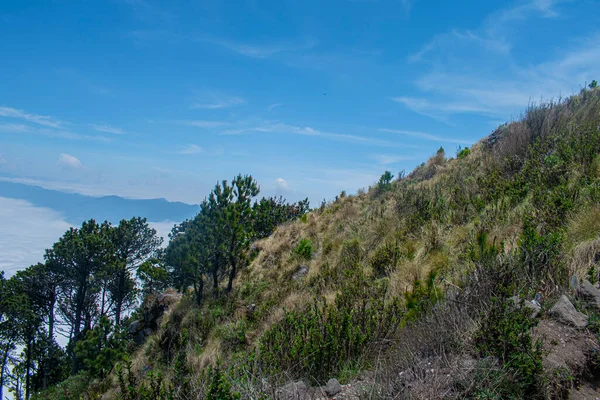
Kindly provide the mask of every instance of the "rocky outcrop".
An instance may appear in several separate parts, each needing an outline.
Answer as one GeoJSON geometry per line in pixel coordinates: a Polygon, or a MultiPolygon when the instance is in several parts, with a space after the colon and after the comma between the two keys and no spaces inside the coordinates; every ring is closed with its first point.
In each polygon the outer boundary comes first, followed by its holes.
{"type": "Polygon", "coordinates": [[[579,289],[580,296],[583,300],[588,308],[596,312],[600,312],[600,290],[587,280],[585,280],[581,285],[579,289]]]}
{"type": "Polygon", "coordinates": [[[302,381],[298,381],[296,382],[291,382],[280,388],[276,392],[275,398],[278,400],[302,400],[309,399],[308,388],[306,384],[302,381]]]}
{"type": "Polygon", "coordinates": [[[143,307],[143,317],[130,323],[128,330],[129,335],[133,338],[134,342],[139,345],[143,343],[147,337],[151,335],[159,326],[160,319],[167,309],[178,302],[181,298],[180,294],[173,292],[166,292],[149,299],[143,307]]]}
{"type": "Polygon", "coordinates": [[[557,302],[548,313],[551,317],[557,321],[562,323],[568,325],[581,329],[586,327],[587,323],[587,316],[582,313],[577,311],[573,305],[565,295],[562,295],[557,302]]]}
{"type": "Polygon", "coordinates": [[[342,391],[342,387],[337,379],[330,379],[327,383],[325,387],[323,388],[326,394],[331,397],[336,395],[340,393],[342,391]]]}

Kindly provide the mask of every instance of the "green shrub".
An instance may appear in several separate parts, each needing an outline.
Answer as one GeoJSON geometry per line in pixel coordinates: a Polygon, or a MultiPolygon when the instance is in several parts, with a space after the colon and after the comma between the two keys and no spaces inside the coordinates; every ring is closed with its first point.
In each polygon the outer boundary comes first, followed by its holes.
{"type": "Polygon", "coordinates": [[[294,248],[293,252],[297,255],[303,259],[308,260],[312,259],[313,251],[313,245],[311,240],[307,239],[302,239],[298,245],[294,248]]]}
{"type": "Polygon", "coordinates": [[[238,350],[243,347],[246,343],[246,333],[247,327],[245,321],[238,321],[235,323],[230,323],[220,326],[219,328],[224,344],[226,348],[234,351],[238,350]]]}
{"type": "Polygon", "coordinates": [[[392,181],[394,177],[394,175],[389,171],[385,171],[380,178],[377,187],[380,192],[385,192],[391,190],[392,186],[392,181]]]}
{"type": "Polygon", "coordinates": [[[400,252],[398,246],[389,243],[382,246],[376,250],[371,258],[370,263],[375,277],[381,277],[385,276],[389,274],[389,268],[395,268],[400,255],[400,252]]]}
{"type": "Polygon", "coordinates": [[[471,151],[468,147],[464,147],[466,148],[460,149],[457,153],[457,159],[461,160],[469,155],[470,155],[471,151]]]}
{"type": "Polygon", "coordinates": [[[306,378],[315,383],[322,383],[339,372],[346,362],[360,357],[371,342],[379,338],[385,338],[392,334],[398,326],[402,315],[399,299],[389,299],[386,303],[387,280],[380,280],[373,282],[362,274],[361,269],[346,270],[346,278],[333,304],[326,304],[324,300],[315,299],[313,304],[299,311],[286,312],[283,320],[270,328],[262,337],[260,343],[260,351],[261,363],[267,371],[273,374],[285,373],[296,378],[306,378]]]}
{"type": "Polygon", "coordinates": [[[514,386],[522,392],[523,398],[530,398],[539,389],[536,385],[539,381],[543,369],[542,362],[542,340],[533,340],[531,331],[538,321],[529,317],[529,308],[515,304],[510,300],[503,300],[496,298],[492,298],[490,311],[486,315],[482,315],[481,326],[475,335],[475,342],[480,355],[486,357],[497,357],[503,366],[515,372],[515,379],[514,386]]]}
{"type": "Polygon", "coordinates": [[[208,390],[206,394],[206,400],[236,400],[241,398],[240,393],[231,393],[231,385],[228,379],[218,365],[215,367],[209,367],[208,373],[209,379],[208,386],[208,390]]]}

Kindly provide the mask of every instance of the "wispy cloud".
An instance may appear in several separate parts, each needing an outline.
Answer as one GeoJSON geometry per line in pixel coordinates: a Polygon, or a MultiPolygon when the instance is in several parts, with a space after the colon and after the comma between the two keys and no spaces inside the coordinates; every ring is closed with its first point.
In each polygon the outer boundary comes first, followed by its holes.
{"type": "Polygon", "coordinates": [[[289,184],[288,183],[286,180],[280,177],[275,180],[276,187],[281,190],[285,190],[288,189],[289,184]]]}
{"type": "Polygon", "coordinates": [[[90,124],[90,126],[94,129],[99,132],[109,133],[118,135],[122,135],[126,133],[120,128],[104,124],[90,124]]]}
{"type": "Polygon", "coordinates": [[[521,28],[535,18],[553,19],[552,24],[561,23],[561,5],[570,0],[526,0],[492,13],[482,20],[480,25],[470,30],[452,30],[445,34],[437,35],[418,52],[409,57],[408,63],[422,63],[420,75],[414,80],[416,89],[421,93],[392,97],[394,101],[417,113],[449,123],[452,115],[465,113],[482,115],[495,120],[515,117],[530,103],[571,94],[584,82],[589,81],[596,75],[600,64],[600,31],[574,41],[560,50],[548,48],[545,61],[523,64],[512,53],[519,46],[528,38],[520,36],[521,28]]]}
{"type": "Polygon", "coordinates": [[[245,43],[219,38],[201,38],[200,40],[227,48],[228,49],[241,55],[253,58],[267,58],[278,54],[298,51],[309,50],[317,46],[317,41],[310,39],[300,43],[245,43]]]}
{"type": "Polygon", "coordinates": [[[204,152],[204,150],[202,147],[195,144],[189,144],[185,146],[178,152],[178,153],[182,155],[195,155],[200,154],[204,152]]]}
{"type": "Polygon", "coordinates": [[[207,128],[205,129],[223,127],[229,125],[229,123],[224,121],[197,120],[176,120],[175,123],[182,125],[199,128],[207,128]]]}
{"type": "Polygon", "coordinates": [[[23,120],[32,123],[39,125],[50,127],[57,128],[65,123],[61,121],[49,116],[28,113],[22,110],[17,109],[9,107],[0,107],[0,117],[10,118],[23,120]]]}
{"type": "Polygon", "coordinates": [[[85,135],[71,132],[66,130],[46,128],[26,125],[22,124],[0,124],[0,133],[17,134],[39,134],[47,137],[70,140],[84,140],[104,142],[108,142],[112,141],[111,139],[103,136],[85,135]]]}
{"type": "Polygon", "coordinates": [[[7,133],[24,133],[31,132],[32,128],[26,125],[22,124],[0,124],[0,132],[7,133]]]}
{"type": "Polygon", "coordinates": [[[374,156],[375,160],[381,165],[388,165],[397,164],[404,161],[414,160],[415,158],[416,157],[408,156],[395,155],[383,154],[378,154],[374,156]]]}
{"type": "Polygon", "coordinates": [[[320,137],[328,139],[350,143],[361,143],[366,145],[387,146],[399,147],[395,143],[370,137],[348,134],[335,133],[324,131],[307,126],[303,127],[276,122],[266,121],[260,124],[252,126],[241,126],[226,130],[221,132],[222,135],[237,135],[255,132],[262,133],[277,133],[320,137]]]}
{"type": "Polygon", "coordinates": [[[83,165],[79,159],[71,155],[65,153],[61,153],[57,161],[57,165],[69,169],[79,169],[83,167],[83,165]]]}
{"type": "Polygon", "coordinates": [[[229,97],[216,95],[210,96],[210,98],[193,104],[189,107],[192,109],[220,109],[243,105],[247,102],[242,98],[234,96],[229,97]]]}
{"type": "Polygon", "coordinates": [[[283,106],[283,104],[281,103],[276,103],[269,105],[267,108],[268,111],[271,111],[276,108],[283,106]]]}
{"type": "Polygon", "coordinates": [[[468,140],[455,138],[448,138],[423,132],[414,131],[406,130],[399,130],[393,129],[381,128],[377,131],[396,134],[413,137],[426,140],[440,142],[462,144],[470,144],[473,142],[468,140]]]}

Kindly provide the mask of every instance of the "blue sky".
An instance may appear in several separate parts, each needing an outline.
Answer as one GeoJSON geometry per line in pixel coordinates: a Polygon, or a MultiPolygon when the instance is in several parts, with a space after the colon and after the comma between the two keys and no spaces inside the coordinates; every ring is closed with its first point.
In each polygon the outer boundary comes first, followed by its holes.
{"type": "Polygon", "coordinates": [[[280,0],[197,1],[111,0],[101,1],[1,1],[0,6],[0,179],[40,184],[46,187],[95,195],[114,194],[136,198],[160,197],[192,203],[200,202],[218,179],[229,179],[239,172],[255,175],[265,194],[281,193],[293,200],[309,195],[314,205],[345,190],[349,192],[374,183],[384,170],[409,170],[429,157],[441,144],[450,154],[490,133],[496,125],[519,116],[528,103],[577,93],[584,83],[600,77],[600,28],[597,23],[599,1],[522,0],[513,2],[485,1],[367,0],[296,1],[280,0]]]}

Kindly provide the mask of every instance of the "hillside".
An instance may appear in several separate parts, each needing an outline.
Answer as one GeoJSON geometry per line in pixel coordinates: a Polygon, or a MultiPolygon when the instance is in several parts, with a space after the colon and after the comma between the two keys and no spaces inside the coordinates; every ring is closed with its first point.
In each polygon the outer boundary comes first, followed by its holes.
{"type": "MultiPolygon", "coordinates": [[[[340,194],[333,202],[290,218],[267,237],[253,241],[241,258],[221,264],[238,270],[204,268],[203,259],[217,262],[221,247],[203,247],[210,214],[200,215],[177,228],[163,264],[180,292],[152,293],[126,323],[137,344],[129,341],[125,359],[102,378],[87,377],[81,389],[81,374],[44,393],[39,398],[71,398],[75,396],[130,399],[327,398],[446,398],[498,399],[511,398],[587,398],[597,383],[600,292],[596,287],[600,265],[600,90],[592,87],[566,99],[530,107],[520,120],[502,125],[478,143],[451,156],[443,148],[412,172],[395,177],[386,172],[377,184],[354,195],[340,194]],[[344,386],[337,389],[333,377],[344,386]]],[[[223,214],[221,223],[228,224],[236,215],[241,222],[245,211],[233,208],[238,214],[223,214]]],[[[202,208],[207,211],[218,202],[209,198],[202,208]]]]}

